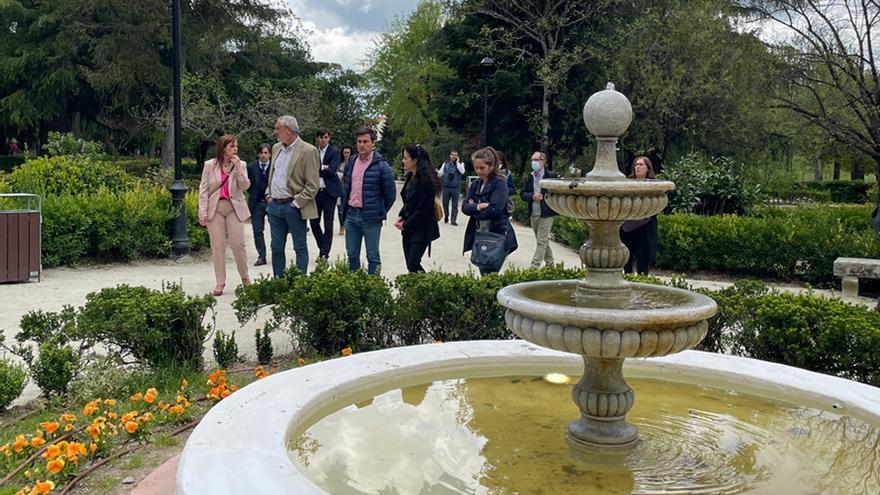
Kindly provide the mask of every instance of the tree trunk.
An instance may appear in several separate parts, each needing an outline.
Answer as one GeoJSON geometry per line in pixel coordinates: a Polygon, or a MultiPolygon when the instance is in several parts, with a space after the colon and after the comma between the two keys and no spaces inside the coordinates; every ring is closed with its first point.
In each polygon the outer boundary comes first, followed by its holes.
{"type": "Polygon", "coordinates": [[[165,126],[161,152],[161,168],[172,169],[174,166],[174,147],[173,124],[173,117],[171,112],[169,110],[166,126],[165,126]]]}
{"type": "Polygon", "coordinates": [[[857,160],[853,163],[853,167],[851,175],[851,180],[864,180],[865,174],[864,168],[861,163],[857,160]]]}
{"type": "Polygon", "coordinates": [[[815,167],[814,178],[816,181],[820,181],[824,179],[823,170],[823,165],[820,157],[817,157],[815,167]]]}
{"type": "Polygon", "coordinates": [[[833,172],[833,180],[837,181],[840,180],[841,166],[839,159],[834,161],[833,172]]]}
{"type": "Polygon", "coordinates": [[[549,137],[550,123],[550,110],[551,90],[546,84],[543,87],[542,116],[542,133],[540,145],[540,150],[547,155],[550,147],[549,137]]]}
{"type": "Polygon", "coordinates": [[[71,123],[71,131],[74,138],[79,139],[81,136],[81,114],[79,111],[75,111],[72,116],[71,123]]]}
{"type": "MultiPolygon", "coordinates": [[[[880,156],[874,156],[875,164],[875,179],[877,183],[878,191],[880,191],[880,156]]],[[[880,206],[880,192],[878,192],[877,199],[878,206],[880,206]]],[[[878,303],[878,308],[880,308],[880,303],[878,303]]],[[[877,310],[880,311],[880,309],[877,310]]]]}

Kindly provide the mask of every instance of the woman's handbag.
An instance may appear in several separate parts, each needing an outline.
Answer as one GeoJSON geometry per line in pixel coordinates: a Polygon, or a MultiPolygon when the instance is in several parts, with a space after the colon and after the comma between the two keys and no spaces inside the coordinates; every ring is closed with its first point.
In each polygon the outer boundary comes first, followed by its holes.
{"type": "Polygon", "coordinates": [[[440,198],[435,196],[434,205],[434,210],[435,218],[438,222],[444,218],[444,212],[440,200],[440,198]]]}
{"type": "Polygon", "coordinates": [[[494,233],[487,230],[483,231],[478,229],[475,233],[474,243],[471,252],[471,263],[480,268],[486,271],[499,271],[504,262],[508,253],[505,248],[505,243],[506,235],[494,233]]]}

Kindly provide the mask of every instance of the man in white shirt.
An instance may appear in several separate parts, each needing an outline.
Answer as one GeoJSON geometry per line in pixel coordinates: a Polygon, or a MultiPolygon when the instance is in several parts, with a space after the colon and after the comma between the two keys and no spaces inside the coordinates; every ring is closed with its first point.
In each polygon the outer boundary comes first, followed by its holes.
{"type": "Polygon", "coordinates": [[[340,152],[330,143],[331,135],[327,128],[319,128],[316,132],[315,142],[319,152],[319,162],[320,166],[319,175],[320,184],[316,199],[318,217],[310,221],[310,226],[319,249],[319,257],[325,259],[329,258],[333,238],[334,220],[334,212],[338,199],[342,194],[342,185],[338,174],[341,158],[340,152]]]}

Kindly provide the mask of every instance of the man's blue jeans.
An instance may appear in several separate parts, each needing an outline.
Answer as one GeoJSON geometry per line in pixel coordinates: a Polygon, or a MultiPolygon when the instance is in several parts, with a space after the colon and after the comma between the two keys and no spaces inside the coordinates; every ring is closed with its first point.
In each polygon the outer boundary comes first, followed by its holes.
{"type": "Polygon", "coordinates": [[[381,263],[379,247],[382,224],[381,220],[369,222],[364,222],[362,218],[362,209],[348,207],[345,223],[345,238],[349,267],[352,272],[361,268],[360,256],[362,239],[366,246],[366,253],[368,264],[368,274],[377,274],[381,263]]]}
{"type": "Polygon", "coordinates": [[[294,250],[296,255],[296,266],[303,274],[307,273],[309,258],[307,240],[307,228],[306,221],[302,219],[300,210],[288,203],[280,204],[273,201],[268,204],[268,218],[270,226],[272,261],[273,276],[278,277],[283,276],[286,265],[285,248],[288,233],[292,234],[294,250]]]}

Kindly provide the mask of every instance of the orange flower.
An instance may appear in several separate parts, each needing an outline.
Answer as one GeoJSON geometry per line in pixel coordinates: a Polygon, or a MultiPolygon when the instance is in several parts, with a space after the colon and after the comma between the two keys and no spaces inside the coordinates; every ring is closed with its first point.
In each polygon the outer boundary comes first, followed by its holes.
{"type": "Polygon", "coordinates": [[[79,455],[87,455],[87,450],[84,443],[72,442],[67,446],[67,457],[75,457],[79,455]]]}
{"type": "Polygon", "coordinates": [[[94,453],[97,449],[98,447],[96,443],[95,442],[91,442],[89,446],[89,449],[90,453],[94,453]]]}
{"type": "Polygon", "coordinates": [[[45,444],[45,440],[41,437],[40,436],[36,436],[31,439],[31,446],[35,448],[45,444]]]}
{"type": "Polygon", "coordinates": [[[43,457],[49,459],[53,459],[58,456],[62,453],[62,449],[60,448],[58,444],[54,444],[47,447],[46,451],[42,455],[43,457]]]}
{"type": "Polygon", "coordinates": [[[27,485],[21,489],[17,492],[16,491],[15,495],[27,495],[31,492],[30,488],[31,487],[27,485]]]}
{"type": "Polygon", "coordinates": [[[82,413],[86,416],[90,416],[97,411],[100,400],[96,399],[96,400],[90,402],[85,405],[82,413]]]}
{"type": "Polygon", "coordinates": [[[299,358],[297,362],[299,366],[300,365],[301,366],[306,364],[305,360],[301,358],[299,358]]]}
{"type": "Polygon", "coordinates": [[[352,353],[352,349],[349,347],[345,347],[347,348],[342,349],[341,354],[344,356],[350,356],[352,353]]]}
{"type": "Polygon", "coordinates": [[[44,481],[38,481],[35,486],[31,494],[38,495],[44,495],[48,493],[55,488],[55,483],[49,480],[44,481]]]}
{"type": "Polygon", "coordinates": [[[113,412],[111,411],[107,413],[107,417],[112,420],[118,419],[117,418],[118,416],[116,412],[113,412]]]}
{"type": "Polygon", "coordinates": [[[29,444],[25,439],[23,434],[17,435],[13,444],[13,448],[16,453],[20,453],[23,449],[23,448],[29,444]]]}
{"type": "Polygon", "coordinates": [[[87,431],[93,438],[97,439],[100,435],[100,430],[96,425],[92,424],[87,427],[87,431]]]}
{"type": "Polygon", "coordinates": [[[65,427],[64,430],[65,432],[69,432],[73,430],[74,428],[73,424],[68,423],[65,427]]]}
{"type": "Polygon", "coordinates": [[[61,421],[68,422],[75,422],[77,419],[75,415],[69,413],[65,413],[60,417],[61,421]]]}
{"type": "Polygon", "coordinates": [[[56,431],[59,427],[59,423],[55,422],[41,422],[40,425],[48,434],[51,434],[56,431]]]}
{"type": "Polygon", "coordinates": [[[104,404],[110,406],[115,406],[116,404],[116,400],[112,399],[106,399],[105,401],[104,399],[104,404]]]}
{"type": "Polygon", "coordinates": [[[146,391],[146,392],[144,396],[144,401],[149,404],[153,403],[155,401],[156,397],[158,394],[157,390],[155,388],[151,388],[146,391]]]}
{"type": "Polygon", "coordinates": [[[62,459],[58,458],[50,460],[47,464],[47,471],[50,473],[55,474],[59,472],[63,469],[65,463],[62,459]]]}
{"type": "Polygon", "coordinates": [[[136,432],[138,428],[138,423],[133,421],[129,421],[125,423],[125,428],[128,433],[132,434],[136,432]]]}
{"type": "Polygon", "coordinates": [[[130,401],[133,402],[137,402],[143,399],[143,395],[139,392],[131,396],[130,397],[130,401]]]}

